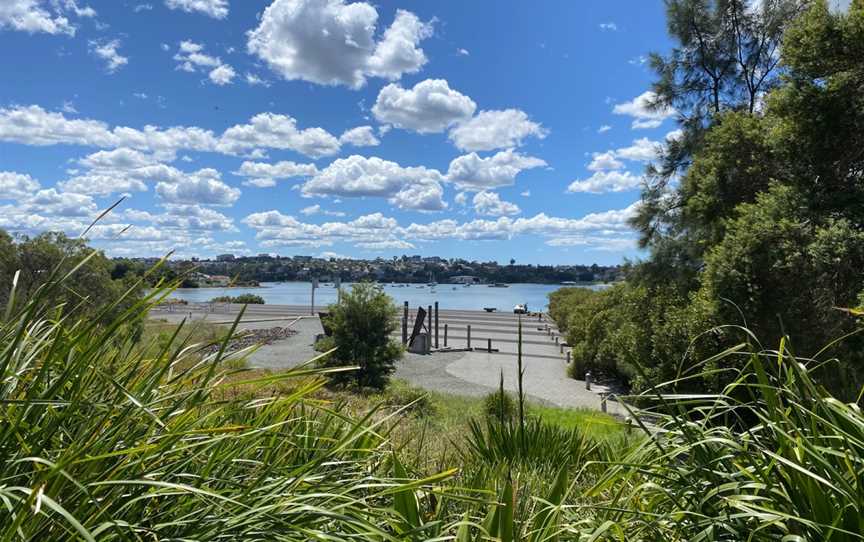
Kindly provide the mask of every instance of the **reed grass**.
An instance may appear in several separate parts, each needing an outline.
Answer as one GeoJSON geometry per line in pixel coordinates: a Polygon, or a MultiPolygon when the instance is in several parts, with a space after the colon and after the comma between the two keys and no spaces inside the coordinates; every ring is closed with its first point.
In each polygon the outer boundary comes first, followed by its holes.
{"type": "Polygon", "coordinates": [[[785,339],[775,351],[750,349],[755,341],[742,343],[712,358],[713,363],[732,358],[744,359],[743,367],[719,395],[692,395],[669,393],[680,380],[659,385],[643,398],[652,398],[656,427],[644,427],[646,440],[631,453],[616,462],[587,494],[609,497],[596,507],[594,540],[778,540],[794,542],[815,540],[848,541],[864,539],[864,416],[857,404],[838,401],[813,377],[834,366],[838,361],[796,358],[785,339]]]}
{"type": "Polygon", "coordinates": [[[138,345],[128,325],[145,319],[149,309],[168,295],[169,289],[157,287],[108,323],[64,319],[51,303],[54,290],[74,286],[74,271],[64,276],[52,275],[28,300],[16,299],[14,283],[0,331],[0,540],[401,540],[393,498],[445,477],[450,473],[424,480],[395,480],[389,476],[392,459],[384,430],[386,416],[373,421],[373,411],[358,420],[306,399],[321,386],[327,373],[351,368],[317,369],[308,364],[279,374],[261,375],[236,367],[249,350],[224,354],[235,324],[214,354],[201,354],[208,344],[194,344],[183,338],[183,323],[160,345],[138,345]],[[292,379],[302,383],[289,394],[258,397],[252,392],[235,398],[225,390],[239,386],[252,391],[292,379]]]}

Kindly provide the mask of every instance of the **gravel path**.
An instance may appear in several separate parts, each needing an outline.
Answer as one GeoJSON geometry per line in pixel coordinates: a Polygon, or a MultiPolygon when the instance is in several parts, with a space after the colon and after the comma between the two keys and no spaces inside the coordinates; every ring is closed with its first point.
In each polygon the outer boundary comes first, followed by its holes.
{"type": "Polygon", "coordinates": [[[297,333],[285,339],[261,347],[249,356],[248,361],[250,366],[256,368],[281,369],[297,366],[319,355],[314,349],[314,339],[317,334],[323,333],[323,329],[318,319],[302,319],[291,326],[297,333]]]}
{"type": "MultiPolygon", "coordinates": [[[[447,367],[460,362],[469,352],[440,352],[429,356],[407,353],[397,364],[396,377],[403,379],[415,386],[437,392],[473,397],[481,397],[498,390],[498,381],[478,383],[464,380],[450,373],[447,367]]],[[[530,400],[543,404],[552,404],[538,397],[530,396],[530,400]]],[[[505,389],[507,384],[505,379],[505,389]]]]}
{"type": "MultiPolygon", "coordinates": [[[[565,364],[555,359],[526,357],[523,362],[523,387],[527,395],[560,407],[577,408],[600,409],[600,391],[606,391],[605,387],[594,385],[592,391],[585,390],[585,382],[567,377],[565,364]]],[[[460,381],[482,386],[498,386],[500,376],[503,372],[505,390],[518,391],[518,377],[517,360],[513,357],[475,351],[469,352],[443,367],[447,374],[460,381]]],[[[623,415],[627,412],[617,403],[609,401],[606,406],[610,413],[623,415]]]]}

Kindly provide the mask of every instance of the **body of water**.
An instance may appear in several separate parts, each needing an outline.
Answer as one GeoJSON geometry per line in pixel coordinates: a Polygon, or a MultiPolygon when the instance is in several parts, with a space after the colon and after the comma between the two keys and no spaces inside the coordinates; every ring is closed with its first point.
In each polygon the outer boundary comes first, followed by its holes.
{"type": "MultiPolygon", "coordinates": [[[[549,293],[562,287],[561,285],[539,284],[511,284],[505,288],[476,285],[469,286],[441,284],[434,287],[417,284],[382,284],[384,292],[391,296],[400,307],[407,300],[411,307],[428,306],[438,300],[440,309],[481,310],[486,307],[494,307],[501,311],[511,311],[516,304],[527,304],[530,311],[546,310],[549,293]]],[[[261,296],[267,304],[310,306],[311,282],[279,282],[275,283],[263,283],[257,288],[201,288],[176,290],[172,297],[192,302],[206,302],[215,297],[226,295],[234,296],[249,293],[261,296]]],[[[337,300],[337,291],[332,283],[321,283],[315,294],[315,307],[323,307],[337,300]]],[[[585,284],[586,288],[598,290],[609,286],[604,284],[585,284]]],[[[345,283],[343,289],[350,288],[350,284],[345,283]]]]}

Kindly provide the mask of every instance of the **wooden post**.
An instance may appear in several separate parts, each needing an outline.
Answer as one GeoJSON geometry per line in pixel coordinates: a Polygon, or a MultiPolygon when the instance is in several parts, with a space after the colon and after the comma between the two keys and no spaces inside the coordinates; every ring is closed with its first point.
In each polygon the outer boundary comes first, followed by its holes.
{"type": "Polygon", "coordinates": [[[444,336],[443,341],[444,347],[448,347],[448,325],[446,322],[444,325],[444,336]]]}
{"type": "Polygon", "coordinates": [[[492,342],[491,338],[488,338],[487,341],[488,341],[487,348],[487,352],[490,353],[492,352],[492,342]]]}
{"type": "Polygon", "coordinates": [[[402,341],[403,345],[407,345],[408,341],[408,329],[409,307],[409,303],[405,300],[403,309],[402,332],[402,341]]]}
{"type": "Polygon", "coordinates": [[[433,327],[432,329],[433,320],[432,305],[429,305],[428,307],[427,318],[428,316],[427,330],[429,337],[429,342],[431,346],[433,327]]]}
{"type": "Polygon", "coordinates": [[[604,413],[608,412],[607,411],[607,396],[605,393],[601,394],[601,411],[604,413]]]}
{"type": "Polygon", "coordinates": [[[435,301],[434,306],[435,313],[434,317],[435,335],[435,349],[439,348],[439,305],[437,301],[435,301]]]}
{"type": "Polygon", "coordinates": [[[471,351],[471,326],[469,323],[467,326],[467,349],[471,351]]]}
{"type": "Polygon", "coordinates": [[[563,353],[564,351],[564,346],[563,342],[561,343],[559,343],[560,349],[560,353],[563,353]]]}
{"type": "Polygon", "coordinates": [[[571,360],[571,351],[568,350],[566,353],[566,363],[569,364],[571,360]]]}

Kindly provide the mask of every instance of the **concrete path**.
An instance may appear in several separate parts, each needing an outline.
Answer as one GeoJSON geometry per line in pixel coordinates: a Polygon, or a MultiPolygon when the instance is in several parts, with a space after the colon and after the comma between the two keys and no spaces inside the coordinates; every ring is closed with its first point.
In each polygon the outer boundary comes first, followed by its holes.
{"type": "MultiPolygon", "coordinates": [[[[396,377],[404,379],[414,385],[435,391],[468,396],[483,396],[498,388],[500,375],[503,370],[505,390],[517,391],[517,329],[519,317],[513,314],[476,311],[442,311],[439,315],[439,346],[443,348],[444,324],[448,327],[447,345],[457,350],[467,346],[467,325],[471,325],[471,340],[474,351],[437,351],[429,355],[407,354],[397,364],[396,377]],[[478,349],[487,347],[489,338],[497,352],[489,353],[478,349]]],[[[585,382],[567,377],[566,355],[555,341],[558,332],[545,317],[523,317],[523,345],[524,389],[530,400],[561,407],[601,409],[600,393],[609,390],[595,384],[590,391],[585,389],[585,382]]],[[[249,361],[252,367],[277,369],[293,367],[316,356],[313,346],[314,336],[323,332],[318,318],[304,318],[291,326],[299,332],[288,338],[262,347],[250,356],[249,361]]],[[[243,329],[283,326],[298,316],[308,316],[308,308],[271,305],[249,306],[239,327],[243,329]]],[[[236,316],[239,306],[223,306],[214,312],[193,308],[181,312],[155,311],[152,316],[173,321],[186,317],[217,323],[231,322],[236,316]]],[[[621,405],[611,400],[606,403],[609,413],[625,416],[627,412],[621,405]]]]}

